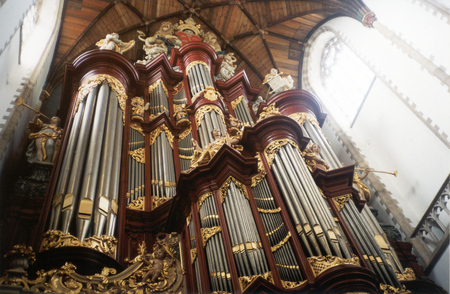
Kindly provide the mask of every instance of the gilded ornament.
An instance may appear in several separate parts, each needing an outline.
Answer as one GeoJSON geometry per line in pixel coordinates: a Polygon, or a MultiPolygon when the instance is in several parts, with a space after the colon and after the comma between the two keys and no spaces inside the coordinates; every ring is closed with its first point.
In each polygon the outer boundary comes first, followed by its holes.
{"type": "Polygon", "coordinates": [[[99,74],[93,76],[85,81],[78,89],[78,95],[75,108],[75,112],[77,112],[79,105],[89,93],[90,91],[105,80],[107,81],[109,86],[117,93],[117,97],[119,105],[123,113],[123,122],[125,122],[125,114],[126,102],[128,98],[124,87],[119,80],[112,76],[105,74],[99,74]]]}
{"type": "Polygon", "coordinates": [[[359,192],[359,193],[366,201],[370,201],[370,197],[371,197],[370,191],[366,185],[362,183],[361,179],[358,173],[356,171],[354,174],[353,180],[353,184],[358,188],[359,192]]]}
{"type": "Polygon", "coordinates": [[[284,226],[284,223],[282,223],[282,224],[273,230],[268,233],[266,233],[266,237],[267,235],[268,237],[272,235],[284,226]]]}
{"type": "Polygon", "coordinates": [[[319,145],[315,143],[313,143],[309,148],[305,149],[302,155],[306,164],[311,172],[315,172],[313,171],[318,168],[328,172],[329,168],[329,167],[326,161],[320,157],[320,151],[321,149],[319,145]]]}
{"type": "Polygon", "coordinates": [[[263,164],[259,153],[257,153],[255,157],[258,161],[258,174],[253,177],[252,179],[252,183],[251,187],[255,187],[256,186],[263,180],[267,173],[266,172],[263,164]]]}
{"type": "Polygon", "coordinates": [[[243,290],[244,292],[246,288],[254,281],[258,278],[261,277],[267,280],[268,282],[273,283],[274,283],[272,275],[272,274],[270,271],[259,275],[255,275],[250,277],[246,276],[239,277],[239,280],[242,292],[243,290]]]}
{"type": "Polygon", "coordinates": [[[206,90],[205,88],[203,97],[210,101],[215,101],[219,99],[217,98],[221,96],[220,95],[213,87],[207,86],[206,85],[206,90]]]}
{"type": "Polygon", "coordinates": [[[96,46],[101,50],[111,50],[117,52],[121,54],[129,50],[134,47],[135,43],[134,39],[128,42],[123,42],[123,41],[119,39],[119,35],[116,33],[112,33],[106,35],[105,39],[102,39],[96,43],[96,46]]]}
{"type": "Polygon", "coordinates": [[[298,287],[307,282],[309,280],[306,280],[298,282],[294,282],[281,280],[282,284],[285,289],[290,289],[298,287]]]}
{"type": "Polygon", "coordinates": [[[172,94],[173,96],[178,94],[182,89],[183,91],[184,86],[183,81],[179,82],[174,88],[174,92],[172,94]]]}
{"type": "Polygon", "coordinates": [[[224,202],[227,195],[230,183],[233,181],[237,188],[242,192],[244,196],[248,199],[248,195],[244,185],[231,176],[229,176],[227,180],[223,183],[220,189],[221,199],[221,203],[223,203],[224,202]]]}
{"type": "Polygon", "coordinates": [[[414,272],[411,268],[405,268],[404,272],[402,273],[396,272],[396,273],[398,280],[403,281],[410,281],[417,280],[417,279],[414,272]]]}
{"type": "Polygon", "coordinates": [[[192,265],[194,263],[196,258],[197,258],[197,250],[198,249],[194,248],[190,250],[191,262],[192,265]]]}
{"type": "Polygon", "coordinates": [[[234,110],[242,100],[243,98],[244,100],[244,96],[242,95],[240,96],[234,100],[232,102],[231,100],[232,109],[234,110]]]}
{"type": "Polygon", "coordinates": [[[262,248],[262,246],[261,242],[246,242],[248,243],[244,243],[238,244],[232,247],[232,250],[234,254],[238,253],[242,253],[246,251],[249,252],[256,250],[259,248],[262,248]]]}
{"type": "Polygon", "coordinates": [[[171,147],[173,150],[173,144],[174,136],[165,124],[161,125],[150,133],[150,145],[153,145],[155,141],[162,132],[165,132],[166,136],[171,147]]]}
{"type": "Polygon", "coordinates": [[[274,246],[271,247],[271,251],[274,252],[286,244],[291,236],[290,232],[288,232],[285,238],[279,243],[274,246]]]}
{"type": "Polygon", "coordinates": [[[281,210],[281,208],[279,207],[275,209],[265,209],[257,208],[258,210],[258,212],[263,213],[271,213],[271,214],[280,212],[281,210]]]}
{"type": "Polygon", "coordinates": [[[144,104],[144,99],[143,99],[139,97],[135,97],[131,99],[132,113],[131,115],[133,120],[143,121],[144,119],[144,113],[145,109],[144,104]]]}
{"type": "Polygon", "coordinates": [[[207,228],[202,228],[201,231],[202,233],[203,247],[206,247],[206,245],[209,239],[216,234],[220,232],[221,232],[221,227],[217,226],[213,226],[215,227],[207,228]]]}
{"type": "Polygon", "coordinates": [[[272,166],[275,156],[276,152],[277,154],[279,150],[282,147],[287,144],[291,144],[292,146],[298,150],[299,150],[298,146],[294,141],[287,139],[282,139],[271,142],[265,149],[264,152],[270,168],[272,166]]]}
{"type": "Polygon", "coordinates": [[[311,114],[303,112],[296,112],[298,113],[293,113],[287,116],[298,122],[299,125],[303,126],[306,120],[307,120],[312,124],[318,128],[320,128],[320,127],[317,121],[311,114]]]}
{"type": "Polygon", "coordinates": [[[116,256],[116,250],[118,241],[113,236],[109,236],[105,235],[99,237],[97,236],[93,236],[85,239],[81,242],[77,238],[73,236],[68,233],[64,233],[61,231],[51,230],[44,233],[43,238],[40,249],[40,252],[56,248],[72,246],[79,247],[84,247],[93,249],[108,255],[113,258],[117,257],[116,256]]]}
{"type": "Polygon", "coordinates": [[[153,196],[151,197],[152,199],[152,205],[153,209],[154,209],[161,205],[171,199],[166,197],[161,197],[153,196]]]}
{"type": "Polygon", "coordinates": [[[200,209],[204,201],[209,197],[213,195],[213,193],[211,192],[207,193],[206,193],[202,195],[201,196],[198,200],[197,202],[198,206],[198,209],[200,209]]]}
{"type": "Polygon", "coordinates": [[[186,219],[187,226],[189,226],[192,219],[192,213],[190,213],[188,217],[186,219]]]}
{"type": "Polygon", "coordinates": [[[189,128],[188,128],[181,133],[179,135],[178,141],[180,141],[184,139],[190,134],[192,129],[190,125],[189,128]]]}
{"type": "Polygon", "coordinates": [[[259,122],[267,118],[274,116],[279,116],[283,115],[279,112],[279,109],[275,107],[275,103],[271,105],[263,108],[263,109],[259,116],[258,122],[259,122]]]}
{"type": "Polygon", "coordinates": [[[208,64],[203,61],[199,60],[198,60],[191,62],[186,68],[186,74],[189,74],[190,69],[196,65],[200,64],[204,66],[205,66],[209,73],[210,69],[208,65],[208,64]]]}
{"type": "Polygon", "coordinates": [[[218,106],[214,105],[203,105],[205,106],[201,106],[196,112],[195,115],[196,119],[197,127],[200,127],[201,124],[204,116],[207,113],[214,111],[218,114],[219,114],[222,119],[224,126],[226,125],[225,122],[223,114],[221,110],[218,106]]]}
{"type": "Polygon", "coordinates": [[[149,87],[149,94],[150,94],[157,88],[160,83],[167,97],[169,96],[168,93],[168,91],[161,79],[159,79],[151,85],[149,87]]]}
{"type": "Polygon", "coordinates": [[[129,155],[135,160],[140,163],[145,163],[145,149],[143,148],[139,148],[132,151],[129,151],[129,155]]]}
{"type": "Polygon", "coordinates": [[[144,210],[145,204],[145,197],[138,197],[138,199],[132,200],[127,206],[128,209],[140,210],[144,210]]]}
{"type": "Polygon", "coordinates": [[[334,256],[326,255],[328,256],[317,256],[309,257],[307,258],[315,275],[317,276],[319,275],[324,271],[328,269],[339,265],[348,264],[353,265],[360,266],[359,259],[358,257],[354,256],[353,257],[349,259],[345,259],[334,256]]]}
{"type": "Polygon", "coordinates": [[[332,198],[338,210],[339,211],[343,210],[342,209],[352,196],[351,194],[347,194],[342,196],[334,197],[332,198]]]}
{"type": "Polygon", "coordinates": [[[142,136],[145,136],[145,133],[144,135],[143,130],[140,124],[133,122],[130,123],[130,128],[135,130],[139,132],[142,136]]]}
{"type": "Polygon", "coordinates": [[[373,24],[377,19],[374,12],[370,11],[364,15],[362,19],[362,23],[365,27],[372,28],[373,28],[373,24]]]}
{"type": "Polygon", "coordinates": [[[402,285],[402,289],[393,287],[393,286],[388,285],[384,284],[380,284],[380,288],[383,292],[383,294],[408,294],[412,292],[408,290],[407,290],[405,285],[402,285]]]}
{"type": "Polygon", "coordinates": [[[268,84],[272,90],[269,94],[276,93],[283,91],[289,90],[294,88],[294,82],[291,76],[289,75],[286,77],[281,77],[282,72],[278,74],[278,70],[274,68],[272,68],[269,74],[266,75],[263,84],[268,84]]]}

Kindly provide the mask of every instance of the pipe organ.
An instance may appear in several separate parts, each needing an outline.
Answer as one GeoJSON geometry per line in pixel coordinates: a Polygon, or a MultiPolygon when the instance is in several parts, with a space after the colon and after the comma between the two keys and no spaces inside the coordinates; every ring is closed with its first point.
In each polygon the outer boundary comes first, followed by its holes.
{"type": "MultiPolygon", "coordinates": [[[[195,293],[257,293],[261,292],[338,293],[354,292],[379,293],[380,286],[402,288],[398,275],[404,270],[367,206],[365,196],[354,184],[354,166],[343,167],[321,130],[325,117],[316,98],[302,89],[277,92],[255,113],[252,106],[257,100],[258,89],[251,86],[244,70],[225,81],[216,81],[222,60],[210,46],[200,41],[192,41],[172,50],[170,61],[163,53],[144,64],[134,64],[118,53],[106,50],[84,52],[66,71],[62,105],[66,118],[64,139],[49,191],[35,246],[40,249],[36,268],[45,264],[38,261],[53,252],[52,262],[57,266],[71,261],[79,270],[73,277],[83,290],[87,283],[96,290],[195,293]],[[314,143],[321,149],[312,158],[308,155],[314,143]],[[98,274],[104,266],[115,270],[107,273],[98,274]]],[[[57,289],[71,288],[61,277],[57,289]]]]}

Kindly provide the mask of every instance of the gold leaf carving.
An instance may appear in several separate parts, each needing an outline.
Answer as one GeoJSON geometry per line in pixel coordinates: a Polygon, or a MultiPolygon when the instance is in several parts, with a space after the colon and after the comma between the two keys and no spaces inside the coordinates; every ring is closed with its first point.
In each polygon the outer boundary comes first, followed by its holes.
{"type": "Polygon", "coordinates": [[[150,145],[154,145],[153,144],[158,137],[162,132],[165,132],[166,135],[170,145],[173,150],[173,143],[174,137],[172,133],[170,131],[167,126],[163,124],[164,125],[161,125],[150,133],[150,145]]]}
{"type": "Polygon", "coordinates": [[[414,272],[411,268],[405,268],[404,272],[402,273],[396,272],[396,273],[398,280],[403,281],[412,281],[417,279],[414,272]]]}
{"type": "Polygon", "coordinates": [[[133,200],[128,204],[127,208],[137,210],[144,210],[145,204],[145,197],[138,197],[138,199],[133,200]]]}
{"type": "Polygon", "coordinates": [[[290,144],[298,150],[299,150],[299,148],[297,144],[293,141],[288,139],[279,139],[281,140],[276,140],[272,142],[265,148],[264,153],[268,162],[270,168],[272,166],[275,156],[276,152],[277,154],[279,150],[283,145],[290,144]]]}
{"type": "Polygon", "coordinates": [[[258,210],[258,212],[263,213],[277,213],[281,211],[281,208],[279,207],[275,209],[265,209],[257,208],[258,210]]]}
{"type": "Polygon", "coordinates": [[[192,67],[193,67],[198,64],[200,64],[206,67],[209,73],[210,69],[209,67],[204,61],[198,60],[191,62],[186,68],[186,74],[188,74],[192,67]]]}
{"type": "Polygon", "coordinates": [[[343,210],[342,209],[352,196],[351,194],[347,194],[342,196],[334,197],[332,198],[338,210],[339,211],[343,210]]]}
{"type": "Polygon", "coordinates": [[[61,231],[51,230],[44,233],[43,238],[40,249],[40,252],[56,248],[72,246],[79,247],[84,247],[91,248],[98,251],[110,256],[110,257],[115,258],[116,255],[117,241],[113,236],[109,236],[105,235],[99,237],[97,236],[93,236],[85,239],[81,242],[77,238],[73,236],[68,233],[64,233],[61,231]]]}
{"type": "Polygon", "coordinates": [[[232,107],[233,111],[242,100],[243,98],[244,100],[244,96],[242,95],[240,96],[236,99],[231,102],[232,107]]]}
{"type": "Polygon", "coordinates": [[[220,232],[221,232],[221,227],[217,226],[209,228],[202,228],[201,231],[202,233],[203,247],[206,247],[207,242],[211,237],[220,232]]]}
{"type": "Polygon", "coordinates": [[[353,257],[349,259],[345,259],[334,256],[326,255],[328,256],[317,256],[309,257],[307,258],[315,275],[317,276],[324,271],[328,269],[339,265],[346,264],[360,266],[359,259],[358,257],[354,256],[353,257]]]}
{"type": "Polygon", "coordinates": [[[140,163],[145,163],[145,149],[143,148],[139,148],[132,151],[129,151],[129,155],[135,160],[140,163]]]}
{"type": "Polygon", "coordinates": [[[279,109],[275,107],[275,103],[271,105],[263,108],[263,109],[259,116],[258,122],[270,117],[274,116],[278,116],[282,115],[279,111],[279,109]]]}
{"type": "Polygon", "coordinates": [[[149,87],[149,94],[153,92],[158,86],[160,83],[162,87],[167,97],[168,97],[168,91],[161,79],[159,79],[151,85],[149,87]]]}
{"type": "Polygon", "coordinates": [[[317,121],[311,114],[303,112],[296,112],[298,113],[293,113],[287,116],[293,119],[299,123],[299,125],[303,126],[306,120],[307,120],[312,124],[318,128],[320,128],[319,124],[317,121]]]}
{"type": "Polygon", "coordinates": [[[178,141],[180,141],[184,139],[190,134],[192,129],[191,126],[188,126],[190,127],[185,130],[180,134],[179,133],[179,137],[178,141]]]}
{"type": "Polygon", "coordinates": [[[225,122],[223,114],[221,110],[218,106],[214,105],[203,105],[205,106],[201,106],[196,112],[195,115],[196,119],[197,127],[200,127],[202,121],[205,114],[209,112],[214,111],[218,114],[219,114],[222,119],[224,126],[226,125],[225,122]]]}
{"type": "Polygon", "coordinates": [[[306,280],[298,282],[294,282],[281,280],[282,284],[285,289],[290,289],[298,287],[307,282],[309,280],[306,280]]]}
{"type": "Polygon", "coordinates": [[[274,252],[286,244],[291,236],[290,232],[288,232],[285,238],[279,243],[272,247],[271,246],[271,251],[274,252]]]}
{"type": "Polygon", "coordinates": [[[122,110],[123,114],[123,123],[125,120],[125,111],[127,98],[126,92],[124,87],[119,80],[112,76],[105,74],[98,74],[100,75],[95,75],[87,80],[79,87],[78,91],[78,95],[76,105],[76,112],[78,109],[79,105],[84,99],[90,91],[105,80],[107,81],[112,90],[114,90],[117,94],[119,105],[122,110]]]}
{"type": "Polygon", "coordinates": [[[235,182],[234,183],[237,187],[244,195],[248,200],[248,195],[244,185],[231,176],[222,184],[222,185],[220,189],[221,197],[221,202],[222,204],[225,200],[231,181],[235,182]]]}
{"type": "Polygon", "coordinates": [[[271,283],[274,283],[273,279],[272,274],[271,272],[266,272],[266,273],[258,275],[250,276],[252,277],[245,276],[239,277],[239,280],[242,291],[246,291],[244,290],[254,281],[259,277],[261,277],[265,279],[271,283]]]}
{"type": "Polygon", "coordinates": [[[201,196],[198,200],[197,202],[198,206],[198,209],[200,209],[204,201],[209,197],[213,195],[213,193],[211,192],[207,193],[206,193],[201,196]]]}
{"type": "Polygon", "coordinates": [[[159,206],[168,201],[169,200],[171,199],[166,197],[161,197],[154,196],[150,197],[152,198],[152,205],[153,209],[154,209],[159,206]]]}

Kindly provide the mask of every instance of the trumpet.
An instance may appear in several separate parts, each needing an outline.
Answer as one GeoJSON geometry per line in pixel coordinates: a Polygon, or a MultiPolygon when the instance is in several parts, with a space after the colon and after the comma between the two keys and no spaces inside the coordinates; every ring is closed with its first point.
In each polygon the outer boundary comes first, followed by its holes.
{"type": "Polygon", "coordinates": [[[45,117],[46,119],[51,120],[50,118],[43,114],[38,110],[24,103],[24,100],[20,97],[18,97],[15,102],[16,107],[17,106],[21,106],[22,105],[32,110],[41,116],[45,117]]]}
{"type": "Polygon", "coordinates": [[[375,170],[370,168],[355,168],[355,170],[358,170],[363,171],[368,173],[372,172],[385,173],[394,175],[396,178],[398,174],[398,171],[396,170],[392,172],[384,171],[375,170]]]}

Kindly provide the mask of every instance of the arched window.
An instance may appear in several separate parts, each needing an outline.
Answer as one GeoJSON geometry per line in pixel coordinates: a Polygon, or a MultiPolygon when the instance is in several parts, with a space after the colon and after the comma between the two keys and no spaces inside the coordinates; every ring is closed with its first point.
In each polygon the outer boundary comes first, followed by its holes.
{"type": "Polygon", "coordinates": [[[322,84],[328,95],[328,107],[333,108],[333,113],[340,112],[342,118],[351,125],[353,124],[358,115],[359,110],[364,103],[364,99],[367,95],[375,78],[374,74],[338,37],[332,37],[326,44],[323,49],[320,65],[320,75],[322,84]]]}

